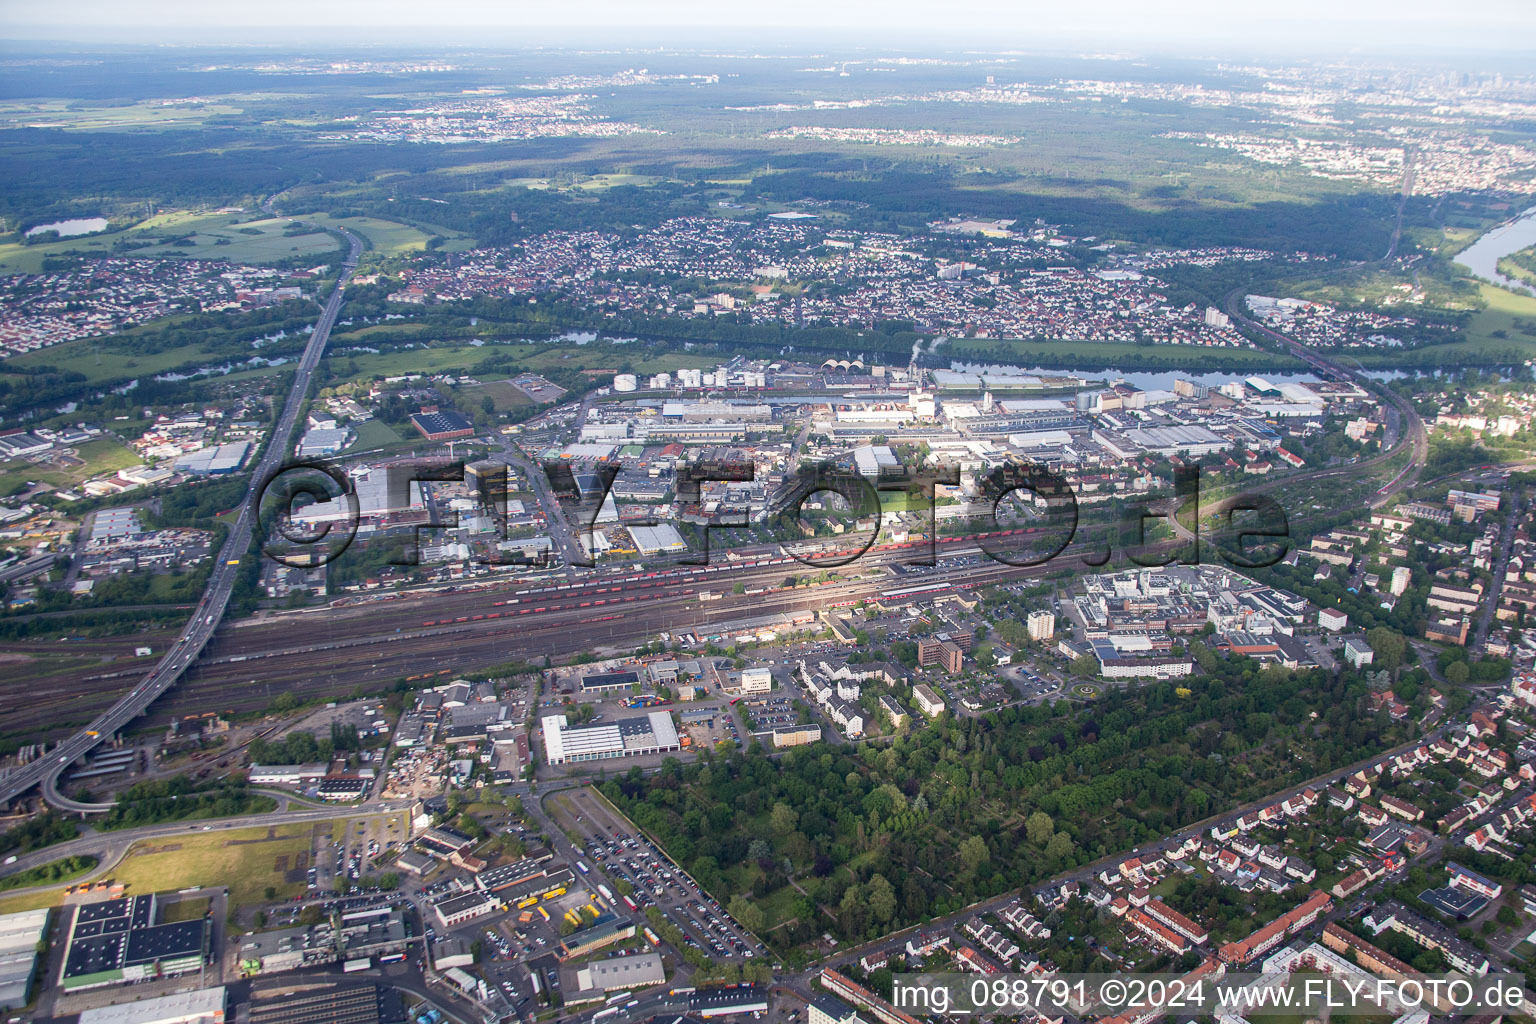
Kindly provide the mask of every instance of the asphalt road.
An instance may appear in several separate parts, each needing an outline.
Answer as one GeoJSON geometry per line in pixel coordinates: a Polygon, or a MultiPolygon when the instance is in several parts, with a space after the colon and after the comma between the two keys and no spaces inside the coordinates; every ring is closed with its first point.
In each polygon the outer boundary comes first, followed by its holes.
{"type": "Polygon", "coordinates": [[[336,284],[325,305],[297,367],[292,387],[283,405],[271,439],[252,474],[251,490],[217,555],[203,598],[197,604],[186,632],[135,687],[87,725],[49,751],[46,756],[11,771],[0,782],[0,805],[6,804],[34,786],[40,786],[45,801],[62,810],[82,813],[103,812],[112,804],[83,803],[64,796],[58,788],[59,777],[68,766],[145,711],[150,704],[173,686],[198,658],[223,617],[252,538],[260,487],[288,459],[290,439],[342,303],[344,288],[356,266],[362,249],[361,239],[342,230],[351,246],[336,284]]]}

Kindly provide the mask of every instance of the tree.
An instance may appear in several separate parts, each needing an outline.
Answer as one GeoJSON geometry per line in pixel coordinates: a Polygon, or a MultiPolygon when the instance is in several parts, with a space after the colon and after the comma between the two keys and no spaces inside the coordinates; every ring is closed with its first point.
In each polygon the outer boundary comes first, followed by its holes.
{"type": "Polygon", "coordinates": [[[780,802],[774,805],[770,814],[770,826],[775,833],[781,836],[786,836],[795,830],[798,824],[798,813],[785,803],[780,802]]]}
{"type": "Polygon", "coordinates": [[[1045,853],[1048,858],[1059,860],[1064,860],[1072,855],[1074,851],[1074,845],[1069,835],[1065,832],[1056,832],[1045,846],[1045,853]]]}
{"type": "Polygon", "coordinates": [[[1444,671],[1447,680],[1451,683],[1458,686],[1465,685],[1470,675],[1470,669],[1465,661],[1456,661],[1447,666],[1444,671]]]}
{"type": "Polygon", "coordinates": [[[1076,657],[1072,663],[1072,672],[1076,675],[1088,677],[1095,675],[1098,669],[1098,662],[1092,655],[1084,654],[1076,657]]]}
{"type": "Polygon", "coordinates": [[[736,894],[730,901],[727,907],[728,912],[743,928],[755,933],[761,931],[764,925],[764,915],[762,910],[742,894],[736,894]]]}
{"type": "Polygon", "coordinates": [[[896,895],[889,881],[882,874],[877,874],[872,877],[867,885],[866,899],[871,913],[877,922],[884,924],[891,920],[896,910],[896,895]]]}
{"type": "Polygon", "coordinates": [[[1374,653],[1374,661],[1388,671],[1396,671],[1403,663],[1407,648],[1407,641],[1400,633],[1386,626],[1378,626],[1369,630],[1366,635],[1366,641],[1374,653]]]}
{"type": "Polygon", "coordinates": [[[1042,811],[1037,811],[1030,815],[1026,822],[1026,834],[1029,841],[1038,846],[1044,846],[1054,834],[1054,823],[1051,816],[1042,811]]]}
{"type": "Polygon", "coordinates": [[[990,854],[984,839],[979,836],[971,836],[960,843],[958,850],[959,856],[968,869],[974,870],[990,859],[990,854]]]}

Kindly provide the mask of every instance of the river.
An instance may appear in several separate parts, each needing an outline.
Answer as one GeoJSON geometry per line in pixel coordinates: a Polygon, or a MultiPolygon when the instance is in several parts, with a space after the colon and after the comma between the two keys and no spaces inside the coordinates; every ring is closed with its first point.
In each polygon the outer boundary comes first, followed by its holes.
{"type": "Polygon", "coordinates": [[[1492,229],[1455,257],[1455,261],[1470,269],[1473,274],[1516,292],[1531,294],[1530,287],[1499,272],[1497,268],[1498,260],[1514,252],[1536,245],[1536,208],[1521,216],[1492,229]]]}

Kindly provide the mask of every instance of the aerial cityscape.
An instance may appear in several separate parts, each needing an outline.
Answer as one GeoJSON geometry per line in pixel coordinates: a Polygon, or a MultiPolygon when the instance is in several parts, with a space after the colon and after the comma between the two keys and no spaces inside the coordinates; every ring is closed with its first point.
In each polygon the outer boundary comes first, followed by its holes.
{"type": "Polygon", "coordinates": [[[252,15],[164,0],[131,11],[67,0],[6,10],[0,77],[0,1020],[23,1024],[960,1024],[969,1017],[1037,1024],[1504,1024],[1536,1001],[1536,40],[1531,11],[1361,4],[1213,17],[1191,0],[1160,21],[1115,0],[1098,26],[981,3],[709,10],[674,0],[553,12],[381,3],[316,11],[281,0],[252,15]]]}

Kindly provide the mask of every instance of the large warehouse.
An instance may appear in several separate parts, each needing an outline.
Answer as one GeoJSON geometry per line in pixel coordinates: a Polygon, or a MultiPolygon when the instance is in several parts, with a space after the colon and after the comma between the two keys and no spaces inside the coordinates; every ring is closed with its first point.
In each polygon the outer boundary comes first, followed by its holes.
{"type": "Polygon", "coordinates": [[[50,910],[43,909],[0,915],[0,1009],[19,1009],[27,1004],[27,994],[36,964],[38,944],[46,937],[50,910]]]}
{"type": "Polygon", "coordinates": [[[633,525],[627,528],[639,553],[648,556],[684,552],[688,550],[686,543],[676,528],[669,523],[662,523],[652,526],[633,525]]]}
{"type": "Polygon", "coordinates": [[[441,411],[430,407],[410,417],[412,424],[425,439],[433,441],[447,440],[470,436],[475,433],[473,423],[463,415],[453,410],[441,411]]]}
{"type": "Polygon", "coordinates": [[[71,991],[177,975],[201,969],[208,946],[209,923],[206,918],[174,923],[157,924],[159,906],[154,893],[121,899],[80,905],[70,926],[61,978],[62,988],[71,991]]]}
{"type": "Polygon", "coordinates": [[[627,756],[634,756],[680,750],[679,736],[668,712],[659,711],[609,723],[571,727],[565,715],[549,715],[542,719],[547,760],[552,765],[627,756]]]}
{"type": "Polygon", "coordinates": [[[222,1024],[226,1018],[226,989],[221,986],[195,990],[139,1000],[135,1002],[85,1010],[80,1015],[78,1024],[222,1024]]]}

